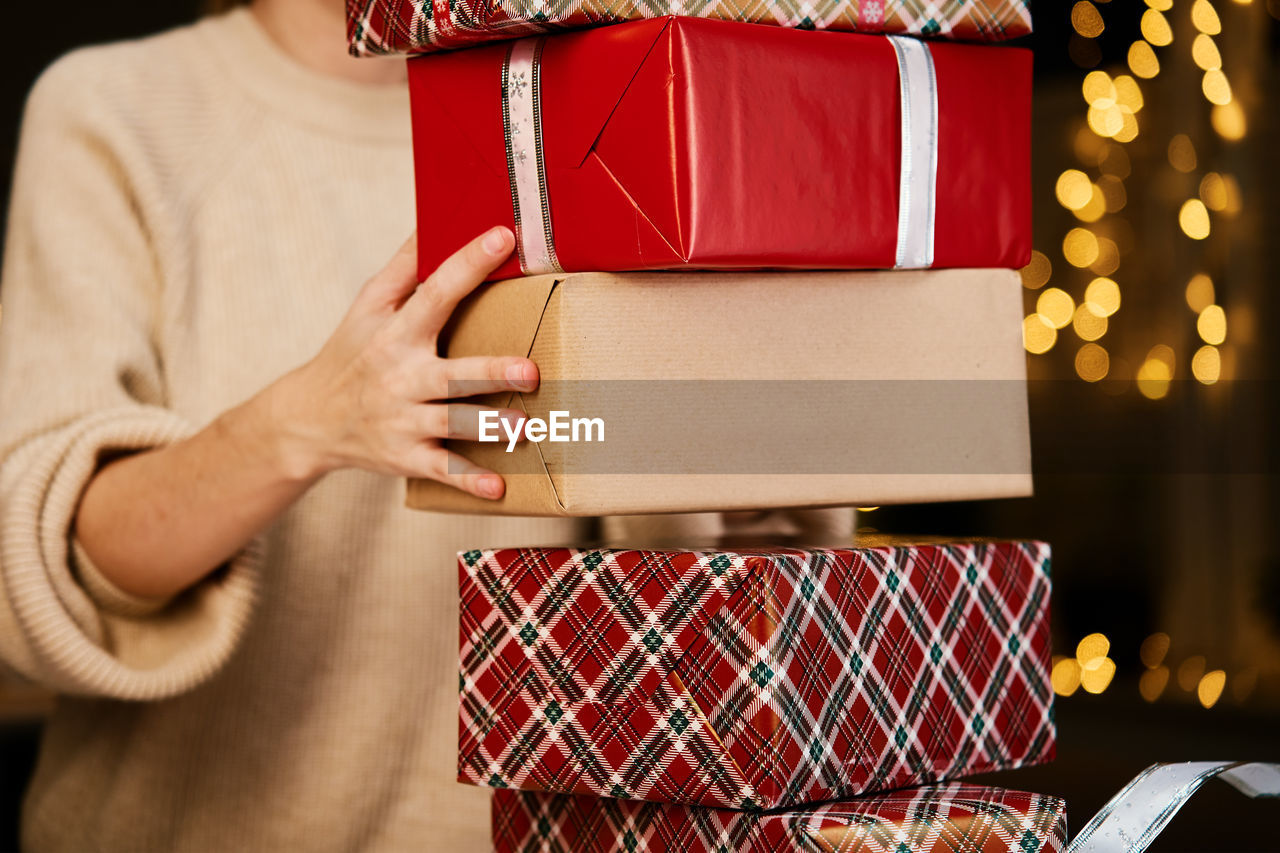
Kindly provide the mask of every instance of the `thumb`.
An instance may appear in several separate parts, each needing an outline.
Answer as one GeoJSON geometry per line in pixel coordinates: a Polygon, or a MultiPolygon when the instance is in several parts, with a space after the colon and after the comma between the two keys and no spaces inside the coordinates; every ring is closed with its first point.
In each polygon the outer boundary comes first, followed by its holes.
{"type": "Polygon", "coordinates": [[[417,273],[418,254],[417,249],[417,232],[415,231],[397,251],[387,264],[365,284],[355,301],[356,306],[378,312],[395,312],[413,294],[419,283],[417,273]]]}

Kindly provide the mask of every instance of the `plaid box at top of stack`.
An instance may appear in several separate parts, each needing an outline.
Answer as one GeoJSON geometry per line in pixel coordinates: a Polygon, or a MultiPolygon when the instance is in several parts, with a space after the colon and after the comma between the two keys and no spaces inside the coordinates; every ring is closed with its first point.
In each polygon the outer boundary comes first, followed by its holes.
{"type": "Polygon", "coordinates": [[[896,33],[993,42],[1026,35],[1031,31],[1031,15],[1027,0],[818,0],[809,3],[796,0],[698,0],[692,3],[657,0],[547,0],[347,0],[350,52],[358,56],[398,53],[426,53],[498,40],[674,14],[809,29],[896,33]]]}
{"type": "Polygon", "coordinates": [[[1065,846],[1067,831],[1064,802],[1056,797],[955,783],[919,788],[796,809],[768,813],[696,808],[676,805],[505,790],[496,792],[492,805],[494,853],[637,853],[905,853],[1037,853],[1060,853],[1065,846]]]}
{"type": "Polygon", "coordinates": [[[1030,51],[924,41],[909,38],[791,30],[696,18],[663,18],[424,57],[409,62],[417,183],[420,271],[423,278],[460,245],[491,225],[506,224],[516,230],[518,254],[492,274],[499,279],[521,274],[666,269],[1022,267],[1030,257],[1030,51]]]}
{"type": "Polygon", "coordinates": [[[845,548],[687,551],[531,549],[472,551],[460,555],[461,638],[459,779],[476,784],[737,809],[778,808],[1047,761],[1054,755],[1048,621],[1049,550],[1039,542],[888,542],[845,548]]]}

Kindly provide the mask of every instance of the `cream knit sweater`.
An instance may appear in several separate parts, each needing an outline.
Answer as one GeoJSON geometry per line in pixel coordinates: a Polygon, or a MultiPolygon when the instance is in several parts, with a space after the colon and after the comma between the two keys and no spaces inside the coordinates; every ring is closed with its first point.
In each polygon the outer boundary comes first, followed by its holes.
{"type": "MultiPolygon", "coordinates": [[[[139,601],[113,588],[74,547],[72,524],[79,496],[103,457],[180,439],[313,355],[335,327],[363,281],[390,257],[414,225],[407,93],[402,87],[368,87],[319,76],[291,62],[243,10],[147,40],[78,51],[49,68],[31,95],[23,128],[0,296],[0,662],[64,694],[49,724],[25,810],[24,845],[36,851],[488,850],[488,792],[455,783],[457,668],[456,550],[497,545],[570,544],[591,534],[587,521],[442,516],[406,511],[400,481],[353,470],[327,476],[233,563],[172,602],[139,601]]],[[[702,538],[719,532],[719,516],[625,522],[634,536],[656,528],[702,538]]]]}

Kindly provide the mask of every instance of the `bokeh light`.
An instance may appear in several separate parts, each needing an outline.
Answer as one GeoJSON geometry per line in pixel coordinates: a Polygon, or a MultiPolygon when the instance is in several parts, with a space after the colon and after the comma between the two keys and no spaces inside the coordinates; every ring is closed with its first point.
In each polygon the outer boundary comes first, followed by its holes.
{"type": "Polygon", "coordinates": [[[1110,360],[1106,349],[1095,343],[1086,343],[1078,349],[1075,359],[1075,368],[1078,375],[1082,380],[1092,383],[1100,381],[1106,377],[1110,367],[1110,360]]]}
{"type": "Polygon", "coordinates": [[[1070,230],[1064,238],[1063,245],[1063,254],[1065,259],[1074,266],[1081,268],[1087,267],[1097,259],[1099,252],[1098,241],[1094,233],[1086,229],[1077,227],[1070,230]]]}
{"type": "Polygon", "coordinates": [[[1198,316],[1196,325],[1199,336],[1208,344],[1219,345],[1223,343],[1227,334],[1226,316],[1222,307],[1216,304],[1211,304],[1203,309],[1198,316]]]}
{"type": "Polygon", "coordinates": [[[1208,212],[1204,204],[1199,198],[1186,200],[1179,211],[1179,224],[1183,232],[1192,239],[1202,240],[1208,237],[1210,232],[1210,222],[1208,212]]]}
{"type": "Polygon", "coordinates": [[[1085,293],[1085,302],[1093,307],[1100,316],[1108,317],[1118,311],[1121,303],[1120,288],[1114,280],[1104,277],[1097,277],[1087,287],[1085,293]]]}
{"type": "Polygon", "coordinates": [[[1127,63],[1133,74],[1140,78],[1149,79],[1153,78],[1159,74],[1160,68],[1159,62],[1149,43],[1140,40],[1132,43],[1127,53],[1127,63]]]}
{"type": "Polygon", "coordinates": [[[1050,279],[1052,272],[1052,265],[1048,257],[1037,250],[1033,250],[1028,264],[1020,270],[1023,286],[1030,290],[1035,290],[1044,286],[1050,279]]]}
{"type": "Polygon", "coordinates": [[[1185,296],[1188,307],[1198,314],[1214,302],[1216,297],[1212,279],[1206,274],[1201,272],[1193,275],[1186,285],[1185,296]]]}
{"type": "Polygon", "coordinates": [[[1162,664],[1170,646],[1171,639],[1167,633],[1161,632],[1156,632],[1146,638],[1141,645],[1139,654],[1143,665],[1149,669],[1154,669],[1162,664]]]}
{"type": "Polygon", "coordinates": [[[1209,709],[1214,706],[1221,696],[1226,682],[1226,673],[1221,669],[1208,672],[1200,680],[1197,686],[1197,696],[1202,706],[1209,709]]]}
{"type": "Polygon", "coordinates": [[[1037,313],[1056,329],[1061,329],[1072,322],[1075,306],[1073,298],[1062,289],[1054,287],[1042,291],[1037,300],[1036,307],[1037,313]]]}
{"type": "Polygon", "coordinates": [[[1037,313],[1032,313],[1025,318],[1023,324],[1023,333],[1024,349],[1033,354],[1042,354],[1047,352],[1055,345],[1057,338],[1057,330],[1049,321],[1037,313]]]}
{"type": "Polygon", "coordinates": [[[1208,385],[1216,384],[1221,375],[1221,359],[1219,351],[1215,346],[1206,344],[1197,350],[1192,359],[1191,369],[1194,377],[1203,384],[1208,385]]]}

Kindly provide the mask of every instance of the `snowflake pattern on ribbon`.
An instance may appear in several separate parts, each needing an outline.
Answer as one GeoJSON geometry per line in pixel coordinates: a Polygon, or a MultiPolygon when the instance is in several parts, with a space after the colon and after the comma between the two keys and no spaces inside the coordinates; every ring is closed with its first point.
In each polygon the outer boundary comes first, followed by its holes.
{"type": "Polygon", "coordinates": [[[459,779],[474,784],[740,809],[769,808],[848,796],[1046,761],[1054,752],[1048,616],[1050,550],[1043,543],[1021,542],[719,552],[545,549],[472,550],[460,556],[461,621],[459,779]]]}
{"type": "Polygon", "coordinates": [[[686,16],[770,24],[792,28],[894,33],[972,41],[999,41],[1026,35],[1032,30],[1028,0],[764,0],[553,0],[347,0],[348,34],[351,53],[358,56],[426,53],[494,41],[675,14],[686,16]]]}
{"type": "Polygon", "coordinates": [[[529,792],[497,791],[492,804],[494,853],[798,853],[1040,853],[1061,853],[1067,839],[1065,804],[1057,797],[963,784],[911,789],[783,812],[757,813],[529,792]]]}

